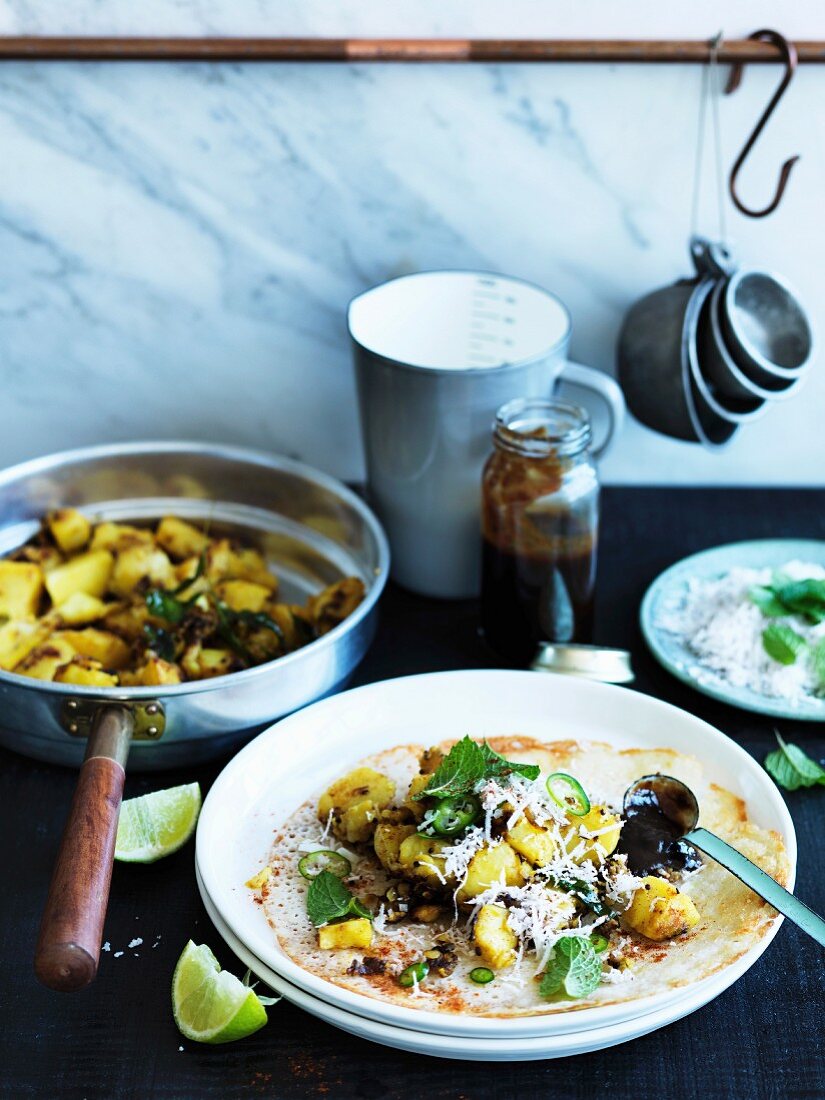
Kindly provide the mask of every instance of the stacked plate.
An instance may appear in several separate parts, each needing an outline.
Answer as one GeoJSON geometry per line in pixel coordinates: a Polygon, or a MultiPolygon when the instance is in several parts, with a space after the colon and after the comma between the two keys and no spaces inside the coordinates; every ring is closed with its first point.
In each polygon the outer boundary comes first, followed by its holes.
{"type": "Polygon", "coordinates": [[[666,746],[696,756],[711,770],[715,781],[744,798],[754,822],[783,836],[794,876],[796,845],[792,823],[777,789],[747,753],[715,729],[680,710],[622,688],[546,674],[485,670],[417,676],[371,685],[317,703],[271,727],[236,756],[218,778],[204,804],[197,831],[196,866],[199,886],[208,914],[231,951],[265,983],[304,1010],[352,1034],[399,1049],[443,1057],[493,1061],[547,1059],[601,1049],[639,1037],[697,1010],[743,975],[769,945],[781,922],[775,921],[765,936],[738,960],[703,981],[625,1003],[519,1018],[475,1017],[433,1012],[421,1007],[391,1004],[339,987],[304,969],[283,952],[260,904],[243,883],[268,862],[274,830],[300,805],[364,756],[399,744],[456,738],[469,731],[477,738],[514,733],[550,740],[569,738],[607,741],[620,747],[662,747],[666,729],[666,746]]]}

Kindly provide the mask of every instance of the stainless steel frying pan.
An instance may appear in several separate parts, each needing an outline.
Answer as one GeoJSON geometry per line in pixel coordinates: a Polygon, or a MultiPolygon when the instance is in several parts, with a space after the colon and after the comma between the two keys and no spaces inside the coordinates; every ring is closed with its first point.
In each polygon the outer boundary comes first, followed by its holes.
{"type": "Polygon", "coordinates": [[[344,575],[359,575],[367,587],[366,599],[350,617],[324,637],[277,661],[223,677],[161,688],[95,688],[39,681],[0,670],[0,744],[45,761],[82,765],[42,921],[35,957],[36,975],[50,988],[69,991],[84,987],[96,974],[111,875],[115,836],[126,765],[150,771],[205,760],[229,751],[279,717],[342,687],[367,650],[376,629],[376,604],[388,576],[389,552],[380,524],[362,501],[337,481],[298,462],[241,448],[182,443],[139,443],[76,450],[25,463],[0,473],[0,557],[25,542],[37,529],[42,515],[54,507],[75,506],[94,520],[151,521],[171,513],[258,545],[279,577],[285,600],[295,603],[344,575]]]}

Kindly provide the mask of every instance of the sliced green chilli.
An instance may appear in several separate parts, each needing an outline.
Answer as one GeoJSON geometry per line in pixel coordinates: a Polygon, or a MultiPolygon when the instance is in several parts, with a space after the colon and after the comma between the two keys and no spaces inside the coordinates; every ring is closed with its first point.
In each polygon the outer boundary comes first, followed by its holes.
{"type": "Polygon", "coordinates": [[[598,953],[602,953],[608,949],[609,945],[609,940],[604,936],[598,933],[595,933],[590,936],[590,942],[594,949],[598,953]]]}
{"type": "Polygon", "coordinates": [[[481,805],[476,795],[470,795],[460,798],[442,798],[428,816],[429,819],[421,831],[440,837],[454,837],[461,834],[479,819],[481,815],[481,805]]]}
{"type": "Polygon", "coordinates": [[[308,880],[314,879],[323,871],[327,871],[339,878],[343,878],[350,874],[352,866],[349,860],[339,852],[321,849],[313,852],[305,856],[299,861],[298,870],[303,877],[308,880]]]}
{"type": "Polygon", "coordinates": [[[495,978],[495,974],[491,969],[484,967],[477,967],[470,971],[469,977],[475,984],[484,985],[491,983],[495,978]]]}
{"type": "Polygon", "coordinates": [[[429,970],[428,964],[422,960],[407,967],[398,977],[398,984],[405,988],[409,988],[421,982],[427,977],[429,970]]]}
{"type": "Polygon", "coordinates": [[[546,787],[551,798],[568,813],[574,816],[584,816],[590,811],[591,805],[587,795],[578,780],[565,772],[557,772],[552,774],[547,778],[546,787]]]}

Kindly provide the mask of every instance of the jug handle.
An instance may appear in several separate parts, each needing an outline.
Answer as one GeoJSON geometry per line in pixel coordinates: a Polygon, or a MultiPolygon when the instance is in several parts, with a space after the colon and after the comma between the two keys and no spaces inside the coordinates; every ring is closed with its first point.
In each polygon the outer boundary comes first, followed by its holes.
{"type": "Polygon", "coordinates": [[[599,459],[605,455],[621,431],[624,422],[626,407],[623,393],[617,382],[611,377],[599,370],[567,359],[558,381],[562,384],[568,383],[594,392],[606,405],[609,417],[608,429],[604,439],[592,452],[594,458],[599,459]]]}

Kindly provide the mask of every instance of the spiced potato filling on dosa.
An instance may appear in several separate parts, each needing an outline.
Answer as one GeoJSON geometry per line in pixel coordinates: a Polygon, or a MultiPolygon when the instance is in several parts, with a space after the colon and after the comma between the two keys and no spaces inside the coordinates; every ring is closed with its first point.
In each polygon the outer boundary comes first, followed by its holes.
{"type": "Polygon", "coordinates": [[[704,979],[742,956],[766,933],[777,914],[722,867],[681,843],[663,842],[654,866],[644,866],[639,852],[623,844],[623,794],[638,777],[659,773],[681,779],[698,797],[701,824],[731,843],[783,885],[789,868],[781,837],[752,823],[744,801],[719,786],[695,758],[667,749],[619,749],[601,742],[551,742],[510,735],[482,743],[469,738],[431,748],[406,744],[369,757],[295,812],[277,833],[266,869],[250,880],[283,951],[306,971],[363,995],[426,1010],[493,1016],[533,1015],[628,1001],[704,979]]]}

